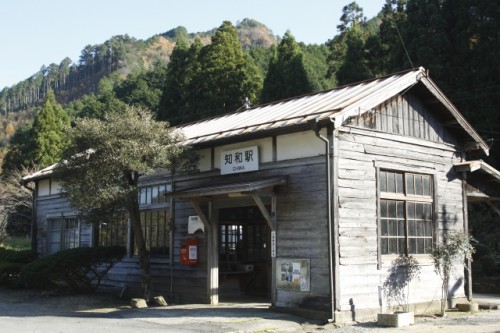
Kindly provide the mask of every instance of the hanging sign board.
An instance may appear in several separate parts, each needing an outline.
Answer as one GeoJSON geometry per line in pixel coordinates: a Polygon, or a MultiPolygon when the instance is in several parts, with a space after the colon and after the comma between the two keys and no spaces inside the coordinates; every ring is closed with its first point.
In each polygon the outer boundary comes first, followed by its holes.
{"type": "Polygon", "coordinates": [[[271,257],[274,258],[276,257],[276,231],[271,231],[271,257]]]}
{"type": "Polygon", "coordinates": [[[221,175],[239,173],[259,170],[259,165],[258,146],[251,146],[253,147],[240,148],[232,150],[226,151],[222,151],[220,157],[221,171],[221,175]]]}
{"type": "Polygon", "coordinates": [[[193,234],[199,230],[201,230],[203,233],[204,231],[204,227],[203,223],[199,217],[200,216],[189,216],[188,219],[188,234],[193,234]]]}

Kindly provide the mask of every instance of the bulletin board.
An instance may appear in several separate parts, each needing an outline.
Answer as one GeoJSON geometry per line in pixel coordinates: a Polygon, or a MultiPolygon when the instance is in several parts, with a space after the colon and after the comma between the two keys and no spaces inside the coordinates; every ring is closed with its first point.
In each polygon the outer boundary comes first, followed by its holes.
{"type": "Polygon", "coordinates": [[[293,259],[277,258],[276,261],[277,279],[276,288],[281,289],[302,292],[310,292],[310,259],[293,259]]]}

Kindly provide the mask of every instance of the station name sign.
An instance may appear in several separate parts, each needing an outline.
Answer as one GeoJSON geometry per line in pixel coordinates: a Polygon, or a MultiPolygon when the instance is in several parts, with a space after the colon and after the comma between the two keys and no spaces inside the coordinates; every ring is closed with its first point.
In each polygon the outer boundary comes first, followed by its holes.
{"type": "Polygon", "coordinates": [[[259,163],[258,146],[251,146],[253,147],[240,148],[232,150],[226,151],[222,151],[220,156],[221,172],[222,175],[246,172],[259,170],[259,163]]]}

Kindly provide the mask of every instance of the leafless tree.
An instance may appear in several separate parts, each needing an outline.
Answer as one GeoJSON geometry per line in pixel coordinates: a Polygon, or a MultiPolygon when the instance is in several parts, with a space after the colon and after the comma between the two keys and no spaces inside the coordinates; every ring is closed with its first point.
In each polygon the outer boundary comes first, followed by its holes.
{"type": "Polygon", "coordinates": [[[6,170],[0,177],[0,243],[8,237],[7,230],[7,225],[9,220],[9,216],[14,216],[16,217],[9,222],[17,224],[20,223],[26,224],[31,222],[31,218],[33,191],[33,184],[28,184],[24,187],[21,183],[22,177],[36,171],[36,168],[21,168],[23,169],[6,170]]]}

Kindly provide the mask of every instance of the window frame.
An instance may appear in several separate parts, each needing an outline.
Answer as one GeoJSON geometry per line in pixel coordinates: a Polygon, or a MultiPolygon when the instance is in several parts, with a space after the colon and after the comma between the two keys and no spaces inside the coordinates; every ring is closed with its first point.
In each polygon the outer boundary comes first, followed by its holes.
{"type": "MultiPolygon", "coordinates": [[[[147,183],[140,185],[138,196],[141,219],[141,223],[148,252],[154,246],[155,249],[166,248],[165,253],[150,253],[151,257],[168,258],[172,259],[174,238],[173,231],[173,200],[166,195],[173,191],[173,184],[167,180],[162,182],[147,183]],[[164,247],[160,246],[147,236],[153,234],[153,225],[156,225],[156,231],[160,231],[159,224],[153,224],[154,216],[160,217],[162,214],[164,218],[164,227],[162,231],[166,234],[164,238],[164,247]],[[144,219],[146,219],[151,223],[146,223],[144,219]]],[[[133,257],[138,255],[133,236],[132,227],[129,231],[131,241],[130,244],[130,252],[133,257]]]]}
{"type": "Polygon", "coordinates": [[[76,215],[59,215],[55,216],[47,216],[47,231],[48,235],[47,240],[47,253],[52,254],[64,250],[81,247],[88,247],[93,245],[92,237],[93,231],[92,226],[84,222],[76,215]],[[56,223],[61,224],[57,229],[53,229],[56,223]],[[54,240],[53,235],[57,234],[57,241],[54,240]],[[70,223],[73,224],[71,228],[67,227],[70,223]],[[57,246],[57,250],[53,250],[53,246],[57,246]]]}
{"type": "MultiPolygon", "coordinates": [[[[435,247],[437,236],[437,220],[438,214],[437,210],[438,204],[438,191],[436,170],[419,166],[411,167],[389,163],[381,163],[374,160],[376,183],[376,194],[377,198],[376,202],[377,216],[377,252],[378,270],[382,269],[383,261],[392,259],[400,254],[382,254],[382,238],[381,231],[382,227],[381,204],[381,200],[386,200],[403,201],[404,210],[405,232],[405,247],[404,254],[408,255],[409,246],[408,245],[408,230],[408,222],[407,203],[431,203],[430,213],[431,215],[430,224],[432,247],[435,247]],[[406,178],[406,174],[412,174],[430,177],[431,194],[426,196],[422,195],[412,195],[406,193],[407,189],[406,178]],[[394,172],[403,174],[403,193],[381,192],[381,177],[380,173],[384,171],[394,172]]],[[[430,254],[411,254],[414,256],[418,256],[422,258],[428,258],[430,254]]]]}

